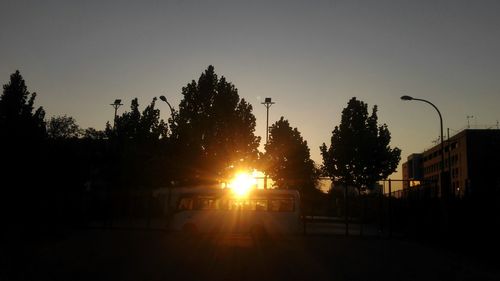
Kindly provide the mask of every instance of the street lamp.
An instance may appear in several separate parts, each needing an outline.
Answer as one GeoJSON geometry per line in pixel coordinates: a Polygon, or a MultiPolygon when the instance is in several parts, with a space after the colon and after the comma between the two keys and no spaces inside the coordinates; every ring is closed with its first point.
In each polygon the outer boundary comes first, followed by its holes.
{"type": "Polygon", "coordinates": [[[424,99],[414,98],[410,96],[404,95],[405,96],[401,96],[401,100],[408,101],[412,101],[412,100],[425,102],[426,103],[432,106],[437,112],[439,116],[440,122],[440,129],[441,149],[441,154],[440,173],[440,186],[441,196],[445,195],[444,192],[444,152],[443,131],[443,123],[442,116],[438,108],[432,103],[431,102],[424,99]]]}
{"type": "Polygon", "coordinates": [[[264,104],[267,110],[266,125],[266,144],[268,143],[269,125],[268,126],[269,120],[269,108],[273,105],[271,104],[275,104],[275,102],[272,102],[271,98],[267,97],[264,102],[260,103],[263,104],[264,104]]]}
{"type": "Polygon", "coordinates": [[[122,105],[124,104],[121,104],[121,99],[115,99],[114,103],[113,104],[109,104],[114,108],[114,122],[113,129],[115,129],[117,116],[117,109],[122,105]]]}
{"type": "MultiPolygon", "coordinates": [[[[269,108],[273,105],[271,104],[275,104],[270,97],[266,97],[264,102],[260,103],[264,105],[265,105],[267,111],[266,118],[266,144],[268,143],[269,127],[269,108]]],[[[267,179],[268,177],[266,172],[264,179],[264,189],[267,189],[267,179]]]]}
{"type": "Polygon", "coordinates": [[[174,116],[174,110],[173,108],[167,100],[165,96],[162,95],[158,98],[160,98],[160,100],[164,101],[169,106],[171,113],[173,119],[174,116]]]}
{"type": "MultiPolygon", "coordinates": [[[[168,196],[167,200],[168,204],[168,224],[170,224],[171,214],[172,210],[171,208],[172,190],[172,186],[171,184],[168,188],[168,196]]],[[[167,104],[171,112],[171,116],[173,120],[175,112],[174,110],[170,103],[169,103],[164,95],[160,95],[159,99],[167,104]]]]}

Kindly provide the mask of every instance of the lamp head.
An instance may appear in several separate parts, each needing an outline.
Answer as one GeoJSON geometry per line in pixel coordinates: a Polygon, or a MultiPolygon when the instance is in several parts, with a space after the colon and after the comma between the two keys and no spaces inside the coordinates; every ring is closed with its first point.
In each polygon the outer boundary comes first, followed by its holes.
{"type": "Polygon", "coordinates": [[[115,105],[120,105],[121,103],[121,99],[115,99],[114,104],[115,105]]]}
{"type": "Polygon", "coordinates": [[[272,98],[269,97],[265,98],[265,103],[271,103],[271,99],[272,98]]]}
{"type": "Polygon", "coordinates": [[[162,95],[158,98],[161,98],[159,99],[165,102],[167,102],[167,100],[165,96],[162,95]]]}
{"type": "Polygon", "coordinates": [[[410,101],[414,99],[414,98],[410,96],[404,95],[405,96],[401,96],[401,100],[408,101],[410,101]]]}

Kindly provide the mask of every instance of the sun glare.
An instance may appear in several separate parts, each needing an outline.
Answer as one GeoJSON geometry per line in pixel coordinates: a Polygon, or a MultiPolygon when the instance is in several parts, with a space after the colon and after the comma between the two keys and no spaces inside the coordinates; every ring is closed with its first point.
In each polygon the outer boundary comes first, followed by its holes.
{"type": "Polygon", "coordinates": [[[246,196],[251,189],[256,186],[257,182],[255,178],[251,175],[247,173],[241,172],[239,172],[229,184],[229,187],[232,189],[236,196],[241,197],[242,197],[246,196]]]}

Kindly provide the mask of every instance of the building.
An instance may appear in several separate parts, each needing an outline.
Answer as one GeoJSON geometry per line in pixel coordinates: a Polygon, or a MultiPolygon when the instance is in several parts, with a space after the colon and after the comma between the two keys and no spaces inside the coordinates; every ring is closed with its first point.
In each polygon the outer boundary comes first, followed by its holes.
{"type": "MultiPolygon", "coordinates": [[[[444,144],[444,182],[443,187],[447,188],[452,194],[459,197],[463,197],[467,195],[474,195],[500,193],[500,130],[494,130],[486,129],[482,130],[472,129],[466,129],[449,138],[444,144]]],[[[411,154],[403,165],[402,171],[404,180],[403,189],[408,189],[426,183],[433,182],[438,184],[441,164],[441,144],[439,144],[421,153],[417,153],[411,154]]]]}
{"type": "Polygon", "coordinates": [[[419,185],[423,178],[423,169],[421,168],[422,162],[422,153],[415,153],[408,156],[407,162],[403,163],[403,168],[402,166],[403,174],[403,179],[406,179],[403,183],[403,188],[409,188],[410,186],[419,185]]]}

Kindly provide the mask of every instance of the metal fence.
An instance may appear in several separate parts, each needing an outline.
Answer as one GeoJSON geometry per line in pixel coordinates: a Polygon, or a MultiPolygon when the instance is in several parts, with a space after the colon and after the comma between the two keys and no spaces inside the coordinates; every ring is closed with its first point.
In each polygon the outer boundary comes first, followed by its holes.
{"type": "MultiPolygon", "coordinates": [[[[341,189],[333,190],[328,193],[318,193],[302,196],[304,231],[306,235],[355,235],[389,237],[407,237],[426,240],[447,239],[454,241],[468,241],[472,239],[489,242],[499,235],[500,196],[494,194],[472,197],[443,199],[436,196],[437,185],[431,183],[406,190],[389,191],[389,182],[385,182],[385,192],[360,193],[352,189],[341,189]]],[[[126,228],[138,228],[168,230],[169,214],[165,196],[159,196],[150,189],[139,188],[132,190],[98,190],[88,191],[82,190],[77,192],[61,191],[41,199],[39,204],[31,207],[37,210],[33,213],[41,225],[57,225],[83,227],[126,228]]]]}
{"type": "Polygon", "coordinates": [[[381,237],[405,237],[420,240],[437,241],[462,245],[474,240],[483,242],[492,245],[499,235],[500,221],[498,217],[500,213],[500,191],[476,196],[440,198],[439,187],[436,182],[428,182],[408,189],[392,191],[394,180],[381,182],[381,192],[365,193],[356,192],[343,189],[332,190],[325,199],[326,212],[320,213],[305,209],[305,217],[307,221],[307,232],[312,234],[321,233],[331,233],[349,235],[375,235],[381,237]],[[327,225],[336,231],[326,231],[327,225]]]}

